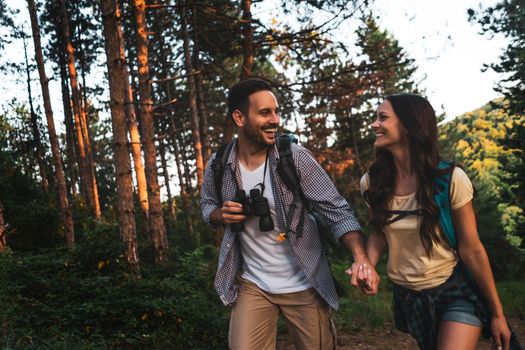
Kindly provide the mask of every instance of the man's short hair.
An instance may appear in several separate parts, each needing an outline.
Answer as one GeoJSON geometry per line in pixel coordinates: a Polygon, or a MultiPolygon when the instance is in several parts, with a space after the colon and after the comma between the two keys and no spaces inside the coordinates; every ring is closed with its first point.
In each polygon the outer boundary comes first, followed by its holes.
{"type": "Polygon", "coordinates": [[[231,119],[235,110],[239,110],[246,115],[248,111],[249,103],[249,96],[254,93],[261,91],[272,91],[272,87],[270,83],[264,79],[251,77],[245,80],[241,81],[233,86],[230,90],[228,98],[228,114],[231,119]]]}

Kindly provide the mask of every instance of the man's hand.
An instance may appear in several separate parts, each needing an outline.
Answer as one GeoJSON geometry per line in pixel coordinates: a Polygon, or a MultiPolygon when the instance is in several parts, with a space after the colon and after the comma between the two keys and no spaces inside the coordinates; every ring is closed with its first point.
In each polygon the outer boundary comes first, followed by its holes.
{"type": "Polygon", "coordinates": [[[352,231],[347,233],[340,238],[342,242],[352,253],[355,262],[354,262],[350,268],[346,270],[346,273],[351,276],[351,284],[355,287],[359,287],[366,295],[373,295],[377,294],[380,279],[364,248],[361,231],[352,231]]]}
{"type": "Polygon", "coordinates": [[[364,294],[369,295],[373,295],[377,294],[380,281],[380,278],[375,269],[370,262],[354,262],[350,268],[346,270],[346,273],[351,276],[351,285],[355,287],[360,288],[364,294]]]}
{"type": "Polygon", "coordinates": [[[241,204],[237,202],[231,201],[224,202],[222,207],[216,209],[211,213],[210,217],[210,221],[215,224],[220,224],[225,225],[233,223],[245,221],[247,217],[243,215],[243,208],[241,204]]]}

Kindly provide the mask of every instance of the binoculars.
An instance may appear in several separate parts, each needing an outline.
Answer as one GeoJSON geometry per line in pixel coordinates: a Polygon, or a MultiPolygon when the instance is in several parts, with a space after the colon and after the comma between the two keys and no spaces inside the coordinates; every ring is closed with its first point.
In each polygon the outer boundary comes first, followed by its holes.
{"type": "MultiPolygon", "coordinates": [[[[259,189],[251,189],[249,198],[246,194],[246,191],[242,190],[237,190],[236,195],[233,201],[240,203],[243,207],[243,215],[248,216],[259,216],[259,227],[260,231],[270,231],[274,229],[274,224],[270,214],[269,204],[267,198],[262,195],[259,189]]],[[[231,223],[231,228],[232,232],[240,232],[244,230],[244,222],[231,223]]]]}

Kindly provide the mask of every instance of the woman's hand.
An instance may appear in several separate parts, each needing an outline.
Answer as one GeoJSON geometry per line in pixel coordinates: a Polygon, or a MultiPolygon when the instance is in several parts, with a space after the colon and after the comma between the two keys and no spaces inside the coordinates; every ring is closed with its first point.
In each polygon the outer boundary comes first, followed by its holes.
{"type": "Polygon", "coordinates": [[[497,350],[509,350],[510,338],[511,333],[507,323],[505,317],[501,316],[496,316],[491,318],[491,332],[494,345],[497,350]]]}
{"type": "Polygon", "coordinates": [[[357,288],[360,288],[364,294],[369,295],[373,295],[377,294],[380,281],[380,278],[375,269],[370,263],[364,263],[354,262],[350,268],[345,271],[351,278],[351,285],[357,288]]]}

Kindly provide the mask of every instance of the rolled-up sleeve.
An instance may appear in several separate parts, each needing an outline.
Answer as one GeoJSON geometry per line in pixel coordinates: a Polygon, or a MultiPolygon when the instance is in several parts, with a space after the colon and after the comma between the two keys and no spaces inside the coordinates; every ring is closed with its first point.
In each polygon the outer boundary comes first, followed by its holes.
{"type": "Polygon", "coordinates": [[[210,216],[213,211],[220,206],[219,200],[217,196],[215,187],[213,170],[211,169],[211,165],[216,155],[215,153],[209,160],[206,168],[205,173],[203,184],[201,189],[200,202],[200,207],[203,218],[205,222],[211,226],[215,227],[217,226],[210,222],[210,216]]]}
{"type": "Polygon", "coordinates": [[[328,175],[308,150],[303,147],[297,145],[293,145],[295,153],[294,158],[298,172],[301,187],[307,200],[311,202],[316,212],[323,216],[327,223],[330,227],[337,241],[347,232],[356,231],[362,231],[361,227],[350,204],[343,198],[328,175]]]}

